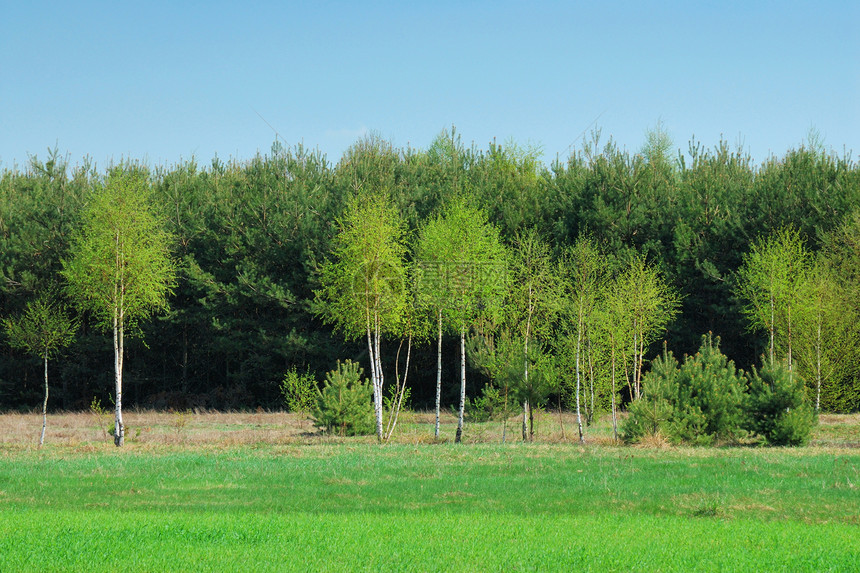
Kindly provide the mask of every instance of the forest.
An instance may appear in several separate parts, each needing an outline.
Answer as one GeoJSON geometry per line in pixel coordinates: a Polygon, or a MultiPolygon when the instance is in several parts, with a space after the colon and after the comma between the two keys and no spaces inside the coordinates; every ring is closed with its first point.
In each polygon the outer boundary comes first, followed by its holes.
{"type": "Polygon", "coordinates": [[[0,329],[0,410],[32,410],[43,403],[44,375],[51,374],[51,409],[76,410],[113,401],[115,354],[104,317],[72,295],[75,249],[102,191],[123,178],[139,182],[156,226],[149,230],[167,241],[170,266],[164,300],[152,314],[130,322],[122,356],[124,406],[163,409],[283,409],[282,382],[289,373],[303,373],[318,383],[343,360],[355,360],[380,387],[379,404],[404,377],[409,390],[400,396],[415,409],[488,408],[510,381],[537,406],[572,408],[580,401],[586,417],[628,404],[639,395],[643,374],[666,347],[676,356],[693,355],[708,333],[739,368],[748,369],[767,360],[785,361],[805,382],[811,400],[823,411],[852,412],[860,408],[860,365],[858,346],[860,291],[860,169],[849,151],[839,156],[813,140],[759,162],[722,140],[710,147],[694,140],[681,153],[660,129],[649,133],[641,150],[628,151],[595,132],[568,157],[544,163],[539,149],[512,143],[466,146],[454,128],[441,132],[427,149],[398,148],[374,134],[357,140],[336,163],[311,148],[274,143],[268,153],[251,158],[152,166],[129,158],[100,170],[87,159],[75,164],[55,149],[0,174],[0,318],[11,324],[46,293],[76,326],[50,361],[13,343],[13,328],[0,329]],[[377,231],[385,234],[400,290],[373,333],[349,302],[364,295],[345,263],[356,245],[377,231]],[[428,269],[461,272],[493,269],[494,281],[448,276],[441,291],[427,281],[428,269]],[[525,368],[504,363],[508,347],[523,349],[525,368]],[[458,292],[465,281],[478,294],[458,292]]]}

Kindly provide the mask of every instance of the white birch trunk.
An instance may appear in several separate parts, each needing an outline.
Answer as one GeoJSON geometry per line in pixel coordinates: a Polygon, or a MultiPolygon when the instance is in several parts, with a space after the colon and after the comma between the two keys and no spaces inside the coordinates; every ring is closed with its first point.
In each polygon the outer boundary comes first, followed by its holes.
{"type": "Polygon", "coordinates": [[[816,355],[816,372],[817,376],[816,387],[816,398],[815,411],[820,412],[820,400],[822,380],[821,351],[821,321],[819,315],[819,320],[817,324],[816,355]]]}
{"type": "Polygon", "coordinates": [[[594,384],[595,380],[593,354],[593,350],[590,330],[589,328],[587,339],[587,350],[589,376],[590,398],[590,406],[588,409],[586,420],[588,426],[591,426],[594,421],[595,403],[595,389],[594,384]]]}
{"type": "Polygon", "coordinates": [[[633,383],[634,399],[638,399],[640,396],[640,388],[638,383],[637,370],[638,361],[637,356],[638,347],[637,338],[638,333],[636,321],[634,319],[633,328],[633,370],[632,375],[633,383]]]}
{"type": "Polygon", "coordinates": [[[584,443],[584,439],[581,414],[580,401],[581,371],[580,364],[581,341],[582,319],[580,314],[577,327],[577,338],[575,364],[576,374],[576,407],[578,431],[579,439],[580,443],[584,443]]]}
{"type": "Polygon", "coordinates": [[[465,395],[466,389],[466,371],[465,348],[465,328],[461,327],[460,345],[461,355],[461,378],[460,399],[459,406],[458,425],[455,439],[455,443],[460,443],[462,439],[464,420],[465,395]]]}
{"type": "Polygon", "coordinates": [[[640,334],[640,344],[638,352],[639,360],[637,371],[637,387],[639,391],[640,396],[642,392],[641,386],[643,365],[644,363],[644,352],[645,348],[644,343],[644,332],[640,334]]]}
{"type": "Polygon", "coordinates": [[[770,355],[770,362],[772,366],[774,364],[775,344],[775,302],[773,296],[770,297],[771,316],[769,332],[770,336],[770,345],[769,349],[770,355]]]}
{"type": "Polygon", "coordinates": [[[379,321],[378,317],[375,317],[374,348],[374,354],[371,358],[375,361],[376,379],[374,386],[374,398],[377,433],[378,440],[382,442],[384,438],[383,429],[382,401],[383,375],[381,366],[380,349],[380,341],[381,335],[379,321]]]}
{"type": "Polygon", "coordinates": [[[440,430],[441,387],[442,359],[442,310],[438,309],[438,329],[437,352],[437,367],[436,390],[436,407],[435,430],[434,435],[437,440],[439,438],[440,430]]]}
{"type": "Polygon", "coordinates": [[[43,447],[46,430],[47,416],[47,404],[49,395],[48,376],[48,350],[46,347],[44,355],[44,375],[45,393],[43,405],[43,423],[39,443],[39,447],[43,447]]]}
{"type": "Polygon", "coordinates": [[[121,310],[117,309],[114,315],[114,341],[115,363],[115,416],[114,437],[115,445],[120,448],[124,443],[124,427],[122,415],[122,385],[123,363],[123,326],[121,318],[119,316],[121,310]]]}
{"type": "Polygon", "coordinates": [[[114,300],[113,327],[115,362],[115,413],[114,436],[115,446],[120,447],[124,445],[124,426],[122,416],[122,390],[124,331],[124,296],[125,282],[123,245],[117,232],[115,239],[116,273],[114,287],[114,300]]]}
{"type": "Polygon", "coordinates": [[[614,339],[610,339],[611,349],[611,380],[612,388],[611,405],[612,411],[613,433],[613,439],[617,442],[618,438],[616,404],[616,365],[615,346],[614,339]]]}
{"type": "Polygon", "coordinates": [[[788,342],[788,349],[787,356],[789,375],[790,379],[793,379],[793,372],[792,349],[792,335],[791,312],[791,308],[789,304],[788,309],[788,330],[787,334],[788,342]]]}
{"type": "MultiPolygon", "coordinates": [[[[532,286],[530,283],[529,288],[529,298],[527,319],[526,328],[526,333],[524,339],[524,387],[528,390],[529,367],[528,350],[530,334],[531,318],[533,310],[532,295],[532,286]]],[[[532,436],[529,431],[528,422],[531,418],[531,411],[528,399],[525,399],[523,406],[523,420],[522,427],[523,441],[530,441],[532,436]]]]}
{"type": "MultiPolygon", "coordinates": [[[[405,393],[411,355],[411,349],[412,337],[409,336],[407,344],[407,353],[404,374],[402,384],[398,378],[395,396],[392,402],[392,411],[389,416],[389,419],[385,434],[385,442],[389,441],[396,427],[401,409],[405,393]]],[[[399,368],[399,357],[400,347],[398,350],[398,358],[396,362],[397,367],[399,368]]],[[[395,373],[399,377],[397,369],[395,373]]]]}

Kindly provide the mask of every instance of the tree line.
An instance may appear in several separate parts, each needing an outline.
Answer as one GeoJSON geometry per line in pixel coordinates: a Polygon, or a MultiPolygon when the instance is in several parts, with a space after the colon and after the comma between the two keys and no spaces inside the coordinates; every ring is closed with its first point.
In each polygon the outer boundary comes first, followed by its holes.
{"type": "MultiPolygon", "coordinates": [[[[642,393],[642,377],[663,338],[678,355],[694,352],[704,332],[720,336],[723,351],[744,368],[760,362],[760,355],[790,363],[821,410],[850,411],[860,407],[856,344],[860,250],[860,171],[850,155],[839,156],[811,142],[756,165],[748,155],[722,141],[710,149],[694,141],[678,156],[658,128],[637,152],[625,150],[596,133],[569,157],[544,165],[537,150],[510,143],[466,147],[453,129],[441,133],[427,149],[396,148],[375,135],[359,139],[335,165],[317,151],[275,143],[269,153],[249,159],[153,167],[128,160],[101,173],[88,160],[74,166],[56,151],[0,175],[0,317],[20,317],[47,290],[75,321],[74,337],[51,364],[52,405],[66,409],[86,408],[94,398],[116,401],[115,350],[98,311],[76,300],[69,288],[79,237],[114,177],[140,181],[159,232],[167,238],[172,277],[165,311],[131,324],[123,351],[124,403],[143,407],[276,408],[283,404],[278,385],[291,368],[314,373],[318,381],[342,358],[360,362],[378,387],[374,400],[379,422],[388,391],[408,375],[412,406],[456,409],[461,419],[467,407],[520,408],[526,428],[532,407],[550,403],[580,410],[585,426],[595,413],[611,411],[642,393]],[[380,244],[399,265],[376,268],[350,260],[375,233],[386,235],[380,244]],[[376,317],[354,301],[370,303],[379,286],[376,317]],[[653,300],[662,301],[653,318],[647,314],[653,300]]],[[[10,328],[0,334],[0,407],[29,409],[43,401],[44,355],[13,348],[10,328]]]]}

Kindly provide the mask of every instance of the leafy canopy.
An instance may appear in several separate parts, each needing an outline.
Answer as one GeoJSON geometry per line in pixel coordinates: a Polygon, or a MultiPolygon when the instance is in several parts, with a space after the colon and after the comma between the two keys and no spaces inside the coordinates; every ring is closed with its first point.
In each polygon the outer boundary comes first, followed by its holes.
{"type": "Polygon", "coordinates": [[[340,231],[334,240],[333,257],[324,263],[321,269],[321,288],[315,292],[324,321],[344,333],[347,338],[356,339],[377,328],[382,332],[398,332],[406,304],[406,286],[404,228],[397,212],[381,193],[369,195],[359,195],[351,201],[343,217],[339,222],[340,231]]]}
{"type": "Polygon", "coordinates": [[[35,300],[27,303],[25,310],[20,316],[4,319],[4,326],[11,346],[48,359],[58,350],[69,345],[73,340],[78,326],[77,322],[67,316],[64,311],[63,307],[52,299],[50,294],[44,293],[35,300]]]}
{"type": "Polygon", "coordinates": [[[169,252],[171,237],[163,228],[151,204],[151,188],[145,174],[141,169],[123,166],[112,169],[104,186],[96,187],[85,210],[81,229],[74,237],[69,259],[65,260],[63,274],[69,284],[69,290],[82,308],[91,311],[101,326],[112,329],[116,317],[132,326],[157,311],[164,310],[175,283],[175,270],[169,252]]]}

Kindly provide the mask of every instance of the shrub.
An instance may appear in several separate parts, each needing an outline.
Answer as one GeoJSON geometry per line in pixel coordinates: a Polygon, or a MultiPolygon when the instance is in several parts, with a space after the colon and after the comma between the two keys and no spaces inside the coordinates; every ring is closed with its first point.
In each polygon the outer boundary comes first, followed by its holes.
{"type": "Polygon", "coordinates": [[[486,422],[503,418],[509,413],[511,400],[507,400],[501,391],[496,387],[490,384],[485,384],[481,395],[471,399],[467,398],[465,405],[465,412],[470,421],[475,422],[486,422]]]}
{"type": "Polygon", "coordinates": [[[749,393],[745,399],[746,428],[761,437],[765,444],[779,446],[794,446],[805,445],[809,440],[816,421],[816,415],[806,396],[803,380],[797,374],[793,375],[781,364],[765,364],[760,371],[753,368],[749,382],[749,393]]]}
{"type": "Polygon", "coordinates": [[[299,373],[294,365],[286,374],[281,383],[280,389],[288,410],[292,412],[306,414],[312,411],[318,392],[315,378],[308,369],[305,373],[299,373]]]}
{"type": "Polygon", "coordinates": [[[343,363],[339,362],[336,370],[327,373],[323,389],[318,392],[312,414],[314,424],[325,432],[343,435],[363,435],[372,434],[375,430],[371,401],[372,389],[368,382],[361,378],[363,371],[358,364],[348,360],[343,363]]]}
{"type": "Polygon", "coordinates": [[[623,429],[625,441],[639,441],[642,437],[659,432],[671,441],[707,445],[720,441],[731,441],[743,436],[743,391],[745,384],[744,374],[719,350],[719,339],[714,343],[710,335],[703,337],[700,349],[695,355],[686,357],[680,368],[674,357],[664,349],[663,356],[655,360],[650,371],[643,381],[644,396],[630,405],[630,413],[623,429]]]}
{"type": "Polygon", "coordinates": [[[664,346],[664,353],[652,362],[651,369],[642,382],[646,392],[641,398],[631,403],[628,409],[629,414],[622,426],[622,437],[627,442],[639,442],[648,437],[660,435],[666,438],[669,434],[669,426],[673,415],[678,373],[678,363],[671,352],[667,351],[664,346]]]}

